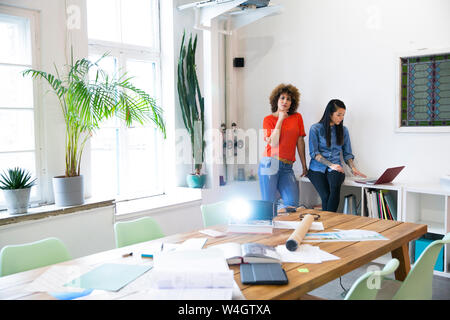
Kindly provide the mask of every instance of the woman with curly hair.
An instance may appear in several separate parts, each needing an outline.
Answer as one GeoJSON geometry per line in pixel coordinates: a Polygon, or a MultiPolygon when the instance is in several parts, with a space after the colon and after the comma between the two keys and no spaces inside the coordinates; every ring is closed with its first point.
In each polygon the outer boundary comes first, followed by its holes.
{"type": "Polygon", "coordinates": [[[296,208],[299,204],[299,193],[298,184],[293,171],[293,164],[296,160],[295,154],[297,149],[302,165],[303,171],[301,176],[305,176],[307,172],[304,137],[306,136],[302,117],[300,113],[296,112],[299,105],[300,98],[300,94],[297,88],[290,84],[279,84],[272,92],[269,99],[272,113],[264,118],[263,122],[264,136],[265,142],[267,143],[263,157],[260,162],[258,172],[259,177],[261,194],[263,200],[274,202],[278,201],[278,191],[281,196],[283,203],[282,207],[292,206],[296,208]]]}

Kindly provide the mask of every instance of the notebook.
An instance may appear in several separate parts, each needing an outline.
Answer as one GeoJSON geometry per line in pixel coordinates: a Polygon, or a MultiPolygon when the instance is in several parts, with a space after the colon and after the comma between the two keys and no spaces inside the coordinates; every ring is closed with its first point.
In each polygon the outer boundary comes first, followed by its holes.
{"type": "Polygon", "coordinates": [[[242,284],[250,284],[273,285],[280,285],[288,283],[288,279],[285,272],[280,263],[256,263],[252,264],[240,264],[240,270],[241,280],[242,284]]]}
{"type": "Polygon", "coordinates": [[[393,181],[396,177],[405,167],[406,166],[402,166],[398,167],[395,167],[386,169],[384,173],[378,178],[376,179],[372,178],[357,180],[355,180],[355,182],[364,184],[368,184],[372,185],[389,183],[393,181]]]}

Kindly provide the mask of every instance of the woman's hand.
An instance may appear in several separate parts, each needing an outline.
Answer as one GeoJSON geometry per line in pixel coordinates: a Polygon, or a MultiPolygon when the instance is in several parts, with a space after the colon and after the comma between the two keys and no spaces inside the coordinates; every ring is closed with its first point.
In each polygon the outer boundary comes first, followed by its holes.
{"type": "Polygon", "coordinates": [[[356,176],[360,176],[364,178],[368,178],[367,177],[366,175],[362,173],[354,167],[352,169],[352,174],[356,176]]]}
{"type": "Polygon", "coordinates": [[[285,111],[278,111],[278,121],[282,121],[288,117],[288,113],[285,111]]]}
{"type": "Polygon", "coordinates": [[[343,173],[345,173],[343,168],[341,168],[343,167],[337,164],[331,164],[329,167],[333,170],[343,173]]]}
{"type": "Polygon", "coordinates": [[[306,166],[304,166],[303,169],[303,171],[300,177],[302,177],[307,176],[308,170],[306,166]]]}

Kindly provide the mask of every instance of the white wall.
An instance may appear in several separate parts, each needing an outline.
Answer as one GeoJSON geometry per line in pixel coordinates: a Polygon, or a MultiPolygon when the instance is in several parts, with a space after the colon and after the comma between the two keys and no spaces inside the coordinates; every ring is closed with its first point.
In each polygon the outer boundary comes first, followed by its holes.
{"type": "MultiPolygon", "coordinates": [[[[396,61],[397,53],[413,52],[421,48],[437,49],[450,47],[450,0],[379,0],[277,0],[285,9],[282,15],[265,18],[238,31],[238,55],[245,57],[245,68],[238,71],[239,94],[237,112],[245,128],[261,129],[263,117],[270,113],[268,98],[272,89],[281,82],[291,83],[298,87],[302,95],[299,110],[303,116],[307,135],[311,125],[319,120],[328,101],[333,98],[338,98],[346,102],[347,110],[345,124],[349,129],[357,166],[369,176],[375,176],[383,172],[385,168],[400,165],[407,165],[396,181],[407,182],[430,182],[439,183],[439,177],[450,172],[450,133],[396,133],[394,120],[397,109],[397,76],[396,61]]],[[[296,172],[301,172],[297,161],[296,172]]]]}

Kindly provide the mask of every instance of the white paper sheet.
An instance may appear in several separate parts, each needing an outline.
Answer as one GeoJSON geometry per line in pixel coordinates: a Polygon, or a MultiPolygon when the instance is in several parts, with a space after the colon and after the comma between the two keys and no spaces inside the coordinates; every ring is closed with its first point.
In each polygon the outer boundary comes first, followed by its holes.
{"type": "Polygon", "coordinates": [[[325,261],[336,260],[340,259],[340,258],[327,252],[322,250],[318,246],[306,245],[300,245],[296,251],[289,251],[285,245],[280,245],[276,247],[276,251],[281,257],[281,262],[304,263],[321,263],[325,261]]]}

